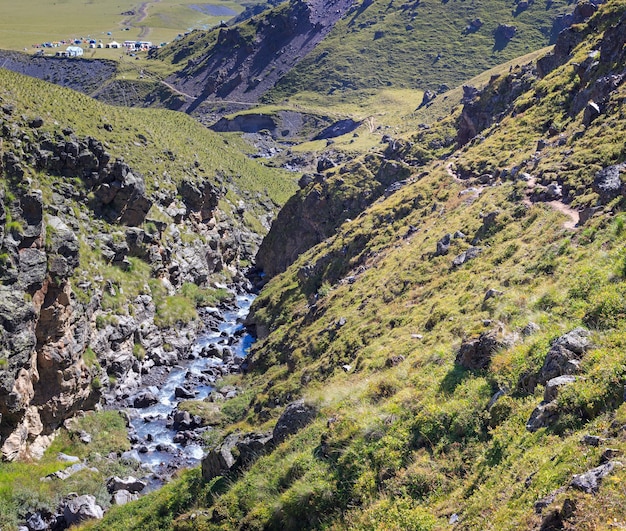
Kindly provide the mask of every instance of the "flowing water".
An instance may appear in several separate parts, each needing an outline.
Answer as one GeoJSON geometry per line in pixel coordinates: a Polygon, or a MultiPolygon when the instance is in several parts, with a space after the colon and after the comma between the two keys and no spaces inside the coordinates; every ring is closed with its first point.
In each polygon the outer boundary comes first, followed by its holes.
{"type": "MultiPolygon", "coordinates": [[[[203,455],[203,447],[196,442],[181,444],[173,442],[177,432],[168,425],[168,419],[175,410],[181,400],[175,396],[175,389],[182,386],[191,387],[185,384],[190,373],[199,377],[205,370],[224,364],[220,358],[205,358],[198,355],[204,347],[212,344],[228,345],[233,352],[236,359],[240,360],[245,357],[254,339],[250,334],[243,332],[243,320],[247,315],[255,295],[245,294],[236,297],[236,308],[220,314],[223,318],[218,327],[219,331],[212,331],[200,336],[193,350],[195,358],[171,369],[165,381],[157,390],[150,388],[160,401],[154,405],[143,409],[129,408],[131,424],[140,441],[127,455],[156,471],[169,468],[189,467],[197,465],[203,455]]],[[[207,397],[214,388],[211,384],[193,386],[196,395],[194,400],[201,400],[207,397]]],[[[219,313],[218,309],[208,309],[209,312],[219,313]]]]}

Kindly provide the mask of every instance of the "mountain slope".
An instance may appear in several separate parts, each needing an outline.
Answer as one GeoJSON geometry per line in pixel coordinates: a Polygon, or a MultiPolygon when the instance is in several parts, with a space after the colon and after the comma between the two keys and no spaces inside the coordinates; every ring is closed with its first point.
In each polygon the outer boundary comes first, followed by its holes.
{"type": "MultiPolygon", "coordinates": [[[[276,210],[296,188],[291,177],[250,160],[240,140],[218,136],[182,113],[135,110],[106,106],[76,92],[0,69],[0,444],[3,461],[39,460],[67,420],[100,404],[118,409],[121,397],[131,395],[156,366],[166,370],[188,354],[202,325],[196,306],[230,298],[224,285],[237,292],[250,287],[242,272],[251,261],[261,238],[276,210]]],[[[93,481],[102,486],[108,465],[82,484],[51,485],[38,479],[67,466],[56,458],[60,446],[44,466],[0,463],[0,526],[10,528],[27,517],[26,512],[52,507],[54,500],[72,490],[95,489],[93,481]]],[[[105,416],[114,426],[109,427],[128,449],[127,428],[120,416],[105,416]]],[[[115,466],[120,473],[128,467],[116,459],[115,466]]]]}
{"type": "MultiPolygon", "coordinates": [[[[177,485],[136,506],[116,509],[101,526],[226,529],[239,528],[286,529],[599,529],[626,522],[621,485],[626,473],[619,457],[624,453],[626,362],[624,355],[625,300],[624,243],[625,80],[626,4],[620,0],[604,4],[594,18],[562,36],[552,57],[495,78],[482,93],[467,93],[463,113],[452,118],[459,132],[478,111],[496,110],[498,114],[449,160],[432,160],[399,189],[374,204],[356,219],[346,221],[331,238],[303,254],[284,272],[269,282],[255,303],[250,321],[259,331],[247,375],[239,382],[249,390],[230,406],[241,420],[199,470],[187,474],[177,485]],[[216,455],[228,455],[233,440],[244,449],[244,434],[254,431],[258,437],[273,430],[276,446],[241,470],[223,479],[211,464],[216,455]],[[316,413],[299,423],[292,419],[292,438],[277,437],[289,411],[308,406],[316,413]],[[584,207],[593,209],[573,228],[570,215],[584,207]],[[287,406],[301,396],[306,404],[287,406]]],[[[405,163],[416,146],[406,145],[405,163]]]]}

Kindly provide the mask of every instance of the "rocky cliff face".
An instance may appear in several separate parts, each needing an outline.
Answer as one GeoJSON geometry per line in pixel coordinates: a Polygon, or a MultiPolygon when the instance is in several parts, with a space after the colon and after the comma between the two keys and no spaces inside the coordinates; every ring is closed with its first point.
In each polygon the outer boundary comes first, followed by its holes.
{"type": "Polygon", "coordinates": [[[181,179],[176,190],[148,193],[143,177],[120,159],[114,160],[101,142],[91,137],[79,138],[69,129],[53,133],[42,131],[43,119],[18,116],[10,103],[0,106],[0,333],[0,442],[3,459],[38,458],[50,442],[56,429],[79,410],[95,407],[103,392],[112,401],[136,388],[154,365],[172,365],[189,351],[200,323],[197,319],[158,323],[154,289],[167,299],[186,283],[206,286],[212,274],[229,268],[234,284],[243,287],[243,278],[233,267],[241,257],[250,257],[258,237],[234,227],[217,208],[222,191],[209,182],[181,179]],[[139,287],[137,294],[126,298],[127,285],[117,277],[140,263],[145,264],[156,285],[139,287]],[[110,271],[109,276],[98,271],[110,271]]]}

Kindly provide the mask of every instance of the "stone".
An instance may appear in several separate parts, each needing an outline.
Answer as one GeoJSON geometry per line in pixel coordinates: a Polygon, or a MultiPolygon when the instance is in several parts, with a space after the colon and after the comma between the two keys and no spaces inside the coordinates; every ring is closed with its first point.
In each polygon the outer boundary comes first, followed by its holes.
{"type": "Polygon", "coordinates": [[[550,426],[554,424],[558,420],[560,413],[556,402],[542,403],[535,408],[526,424],[526,429],[530,432],[534,432],[542,428],[550,426]]]}
{"type": "Polygon", "coordinates": [[[429,90],[426,90],[423,95],[423,97],[422,101],[419,106],[418,109],[423,107],[427,105],[434,100],[437,96],[438,95],[434,92],[429,90]]]}
{"type": "Polygon", "coordinates": [[[135,396],[133,400],[133,407],[138,408],[145,408],[158,403],[158,399],[152,392],[148,391],[143,391],[135,396]]]}
{"type": "Polygon", "coordinates": [[[30,531],[42,531],[50,528],[39,512],[29,514],[26,519],[27,529],[30,531]]]}
{"type": "Polygon", "coordinates": [[[544,196],[548,201],[556,200],[560,200],[563,196],[562,190],[562,186],[556,182],[553,182],[544,188],[544,196]]]}
{"type": "Polygon", "coordinates": [[[599,436],[595,435],[585,434],[581,439],[581,444],[585,444],[585,445],[597,447],[604,442],[607,440],[599,436]]]}
{"type": "Polygon", "coordinates": [[[68,278],[79,264],[79,245],[77,237],[71,229],[59,218],[55,216],[47,216],[47,234],[49,235],[50,243],[48,247],[49,257],[49,272],[53,277],[68,278]]]}
{"type": "Polygon", "coordinates": [[[274,441],[277,445],[283,442],[287,437],[296,433],[314,419],[317,414],[317,409],[314,405],[306,404],[303,399],[291,403],[287,406],[275,425],[273,432],[274,441]]]}
{"type": "Polygon", "coordinates": [[[44,250],[30,248],[20,250],[19,255],[19,266],[18,281],[24,290],[32,292],[40,289],[46,277],[48,265],[47,255],[44,250]]]}
{"type": "Polygon", "coordinates": [[[72,456],[61,452],[59,452],[57,456],[57,460],[66,462],[75,463],[80,462],[80,458],[76,456],[72,456]]]}
{"type": "Polygon", "coordinates": [[[451,244],[452,236],[451,234],[446,234],[437,242],[436,247],[435,256],[441,256],[447,254],[449,250],[451,244]]]}
{"type": "Polygon", "coordinates": [[[396,356],[392,356],[386,359],[385,366],[389,368],[392,367],[396,366],[405,361],[405,357],[402,355],[398,355],[396,356]]]}
{"type": "Polygon", "coordinates": [[[540,331],[540,327],[535,323],[534,322],[530,322],[522,328],[521,333],[522,336],[527,337],[536,333],[540,331]]]}
{"type": "Polygon", "coordinates": [[[455,258],[452,263],[452,267],[458,267],[466,262],[475,258],[482,252],[482,249],[478,247],[470,247],[468,250],[462,253],[455,258]]]}
{"type": "Polygon", "coordinates": [[[503,292],[493,288],[491,288],[485,293],[484,300],[484,301],[501,296],[503,292]]]}
{"type": "Polygon", "coordinates": [[[591,344],[589,331],[583,328],[579,327],[565,334],[554,341],[544,361],[544,364],[539,374],[539,382],[544,383],[555,377],[567,374],[573,374],[577,372],[580,360],[591,344]]]}
{"type": "Polygon", "coordinates": [[[76,473],[82,471],[88,467],[84,464],[79,462],[72,465],[64,469],[55,472],[46,476],[47,478],[54,479],[66,480],[67,479],[76,473]]]}
{"type": "Polygon", "coordinates": [[[95,497],[91,495],[82,495],[69,500],[65,504],[63,511],[63,515],[65,519],[66,524],[70,526],[94,519],[102,519],[104,514],[103,508],[97,505],[95,497]]]}
{"type": "Polygon", "coordinates": [[[586,126],[590,125],[601,113],[601,110],[598,104],[593,101],[589,101],[586,106],[584,110],[583,119],[583,124],[586,126]]]}
{"type": "Polygon", "coordinates": [[[190,399],[195,397],[196,393],[193,391],[181,386],[179,386],[175,388],[175,393],[174,393],[176,398],[190,399]]]}
{"type": "Polygon", "coordinates": [[[507,341],[500,337],[497,331],[493,330],[482,334],[477,338],[471,339],[463,341],[456,356],[455,363],[469,370],[479,370],[484,369],[489,365],[492,355],[498,350],[508,345],[507,341]]]}
{"type": "Polygon", "coordinates": [[[41,237],[43,230],[43,196],[41,190],[32,190],[20,198],[21,216],[25,223],[22,236],[27,239],[36,238],[41,237]]]}
{"type": "Polygon", "coordinates": [[[112,493],[123,490],[132,493],[137,493],[142,491],[147,485],[146,481],[139,480],[132,476],[129,476],[125,478],[121,478],[117,476],[108,479],[106,484],[109,492],[112,493]]]}
{"type": "Polygon", "coordinates": [[[603,479],[604,478],[613,472],[615,468],[624,466],[618,461],[609,461],[609,462],[594,468],[584,473],[580,474],[574,475],[570,483],[570,486],[589,494],[596,494],[603,479]]]}
{"type": "Polygon", "coordinates": [[[211,451],[203,458],[201,466],[202,468],[202,476],[205,481],[209,481],[215,477],[228,474],[234,467],[236,463],[236,458],[233,454],[233,450],[240,437],[239,433],[228,435],[218,447],[211,451]]]}
{"type": "Polygon", "coordinates": [[[318,159],[317,166],[317,173],[321,173],[337,166],[336,165],[328,156],[322,156],[318,159]]]}
{"type": "Polygon", "coordinates": [[[550,402],[556,399],[558,395],[561,388],[568,385],[573,383],[578,379],[574,376],[569,375],[566,375],[553,378],[547,382],[544,391],[544,402],[550,402]]]}
{"type": "Polygon", "coordinates": [[[111,501],[114,505],[124,505],[130,502],[134,501],[138,499],[138,494],[133,494],[126,490],[118,490],[113,493],[111,501]]]}
{"type": "Polygon", "coordinates": [[[241,465],[247,465],[253,462],[268,451],[273,445],[273,434],[269,432],[267,433],[252,433],[244,436],[236,443],[236,447],[239,453],[239,461],[241,465]]]}
{"type": "Polygon", "coordinates": [[[541,514],[544,509],[553,503],[556,498],[556,496],[566,491],[565,487],[562,487],[552,492],[548,495],[538,500],[534,504],[534,509],[537,514],[541,514]]]}
{"type": "Polygon", "coordinates": [[[517,31],[516,27],[511,25],[501,24],[494,30],[494,35],[497,41],[501,40],[507,42],[512,39],[515,35],[517,31]]]}
{"type": "Polygon", "coordinates": [[[599,196],[601,203],[605,204],[618,197],[622,194],[622,189],[623,185],[620,177],[620,173],[623,169],[623,165],[613,165],[605,168],[596,173],[592,187],[592,188],[599,196]]]}
{"type": "Polygon", "coordinates": [[[623,451],[619,449],[613,448],[606,448],[602,453],[600,460],[600,464],[604,464],[614,459],[615,458],[623,455],[623,451]]]}

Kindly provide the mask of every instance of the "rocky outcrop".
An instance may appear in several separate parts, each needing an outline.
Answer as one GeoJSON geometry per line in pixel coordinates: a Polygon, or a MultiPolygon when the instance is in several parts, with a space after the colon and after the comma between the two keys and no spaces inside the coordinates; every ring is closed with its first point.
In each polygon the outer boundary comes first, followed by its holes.
{"type": "Polygon", "coordinates": [[[543,400],[532,413],[526,425],[527,429],[532,432],[544,427],[549,427],[555,424],[562,413],[557,404],[558,392],[564,387],[572,384],[578,379],[575,375],[578,371],[582,358],[591,346],[590,334],[588,330],[579,327],[557,338],[552,344],[547,354],[541,369],[537,374],[521,376],[518,386],[528,391],[533,391],[538,384],[545,384],[543,400]]]}
{"type": "Polygon", "coordinates": [[[273,431],[274,444],[280,444],[289,436],[294,434],[313,421],[317,414],[317,408],[311,404],[307,404],[304,400],[298,400],[288,405],[278,420],[273,431]]]}
{"type": "Polygon", "coordinates": [[[598,492],[600,484],[604,478],[612,473],[617,468],[622,468],[623,464],[618,461],[610,461],[608,462],[581,474],[574,475],[569,485],[574,488],[590,494],[594,494],[598,492]]]}
{"type": "Polygon", "coordinates": [[[549,380],[558,376],[575,374],[578,370],[580,361],[585,353],[591,346],[590,335],[589,331],[583,328],[579,327],[556,339],[547,354],[542,368],[538,376],[538,383],[545,383],[549,380]]]}
{"type": "Polygon", "coordinates": [[[68,527],[93,519],[102,519],[104,515],[103,509],[97,504],[94,496],[88,495],[83,495],[68,500],[65,505],[63,512],[63,516],[65,521],[65,525],[68,527]]]}
{"type": "Polygon", "coordinates": [[[262,455],[270,451],[278,444],[282,443],[288,436],[296,433],[311,422],[317,414],[317,410],[314,406],[307,404],[301,399],[288,405],[280,417],[271,433],[249,433],[245,434],[237,433],[229,435],[215,448],[210,451],[202,460],[202,477],[206,482],[216,477],[236,472],[256,461],[262,455]]]}
{"type": "Polygon", "coordinates": [[[463,146],[493,124],[501,120],[512,108],[513,103],[520,95],[529,90],[537,78],[537,73],[532,64],[514,68],[508,75],[494,77],[484,89],[480,90],[470,86],[463,86],[463,108],[457,124],[457,142],[459,146],[463,146]]]}
{"type": "MultiPolygon", "coordinates": [[[[142,294],[124,302],[119,283],[93,274],[94,264],[81,264],[81,244],[98,249],[103,260],[125,272],[133,267],[133,257],[147,262],[160,285],[154,287],[171,296],[187,281],[204,287],[213,273],[233,264],[243,254],[251,257],[259,241],[232,227],[229,220],[216,221],[216,212],[222,192],[220,181],[191,176],[180,180],[176,191],[156,191],[149,198],[143,178],[121,159],[113,160],[103,143],[92,137],[79,137],[67,127],[52,133],[44,129],[45,119],[16,115],[7,103],[0,108],[0,170],[4,184],[0,188],[0,445],[3,459],[39,458],[65,420],[84,409],[93,408],[105,390],[105,403],[128,399],[135,394],[143,379],[154,367],[170,366],[189,355],[200,320],[159,328],[155,324],[157,310],[147,285],[142,294]],[[147,213],[153,207],[174,221],[165,224],[159,217],[146,225],[147,213]],[[102,308],[104,297],[117,298],[123,306],[113,311],[102,308]],[[45,175],[46,190],[39,190],[32,184],[36,175],[45,175]],[[182,229],[194,233],[193,242],[185,238],[182,229]]],[[[246,283],[239,272],[234,282],[246,283]]]]}
{"type": "Polygon", "coordinates": [[[411,169],[403,162],[384,159],[370,155],[364,163],[348,163],[333,176],[319,175],[291,198],[280,211],[269,232],[263,239],[256,257],[257,266],[262,269],[269,278],[282,272],[302,253],[332,235],[340,224],[355,217],[374,201],[383,195],[388,187],[394,183],[407,179],[412,173],[411,169]]]}
{"type": "Polygon", "coordinates": [[[251,463],[273,446],[273,438],[272,434],[251,433],[247,434],[236,433],[227,436],[221,444],[216,448],[210,451],[202,461],[202,477],[206,482],[217,476],[223,476],[241,469],[242,467],[251,463]]]}

